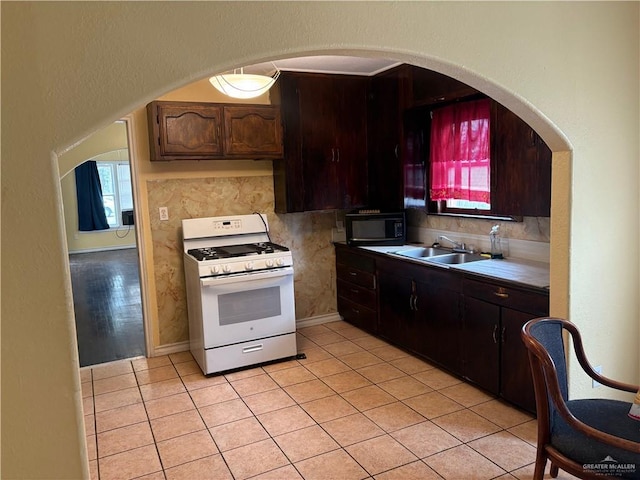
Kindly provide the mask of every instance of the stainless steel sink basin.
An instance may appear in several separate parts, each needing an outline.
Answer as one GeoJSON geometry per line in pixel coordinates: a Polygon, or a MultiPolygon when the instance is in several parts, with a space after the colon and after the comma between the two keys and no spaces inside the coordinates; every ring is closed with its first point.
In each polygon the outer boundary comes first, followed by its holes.
{"type": "Polygon", "coordinates": [[[484,257],[476,254],[464,253],[452,253],[443,255],[426,258],[427,261],[432,262],[444,264],[460,264],[482,260],[487,259],[484,257]]]}
{"type": "Polygon", "coordinates": [[[394,252],[398,255],[409,257],[409,258],[424,259],[428,257],[434,257],[444,255],[451,254],[451,250],[429,247],[420,247],[394,252]]]}

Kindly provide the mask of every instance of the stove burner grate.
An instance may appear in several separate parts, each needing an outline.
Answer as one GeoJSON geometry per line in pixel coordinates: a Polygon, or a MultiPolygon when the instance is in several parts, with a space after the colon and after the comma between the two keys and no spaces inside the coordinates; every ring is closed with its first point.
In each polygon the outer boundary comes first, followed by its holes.
{"type": "Polygon", "coordinates": [[[286,247],[269,242],[261,242],[259,243],[233,245],[217,247],[206,247],[187,250],[187,253],[199,261],[213,260],[245,256],[267,254],[279,252],[286,252],[290,250],[286,247]]]}

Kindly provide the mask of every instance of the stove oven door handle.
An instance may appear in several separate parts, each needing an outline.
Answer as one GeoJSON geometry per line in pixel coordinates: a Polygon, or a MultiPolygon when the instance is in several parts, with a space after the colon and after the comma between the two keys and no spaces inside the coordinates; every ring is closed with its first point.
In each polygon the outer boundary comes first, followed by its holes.
{"type": "Polygon", "coordinates": [[[201,287],[209,287],[241,282],[250,282],[279,277],[283,277],[289,275],[293,275],[293,267],[286,267],[270,270],[266,270],[262,272],[256,272],[245,274],[222,276],[202,278],[200,281],[201,287]]]}

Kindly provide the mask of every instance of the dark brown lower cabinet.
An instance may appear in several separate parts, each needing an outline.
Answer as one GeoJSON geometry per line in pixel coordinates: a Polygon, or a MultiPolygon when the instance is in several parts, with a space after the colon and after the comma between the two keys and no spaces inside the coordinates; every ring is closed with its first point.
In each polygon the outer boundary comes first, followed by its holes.
{"type": "Polygon", "coordinates": [[[377,303],[377,285],[375,263],[375,259],[365,254],[359,254],[357,250],[337,243],[336,248],[337,303],[338,311],[346,321],[370,333],[376,333],[378,316],[377,303]]]}
{"type": "Polygon", "coordinates": [[[462,373],[465,378],[485,389],[497,394],[499,390],[499,349],[497,339],[499,332],[500,307],[471,297],[464,297],[464,325],[461,339],[463,356],[462,365],[462,373]]]}
{"type": "Polygon", "coordinates": [[[520,336],[521,327],[529,320],[538,316],[549,315],[548,297],[545,293],[521,290],[509,286],[474,280],[465,279],[463,283],[464,299],[464,320],[461,339],[463,355],[462,373],[463,377],[510,402],[535,413],[535,399],[527,352],[520,336]]]}
{"type": "Polygon", "coordinates": [[[508,282],[496,282],[450,270],[415,263],[338,244],[336,248],[337,290],[338,311],[346,321],[426,359],[496,395],[528,411],[535,412],[535,401],[527,352],[520,337],[521,328],[530,318],[549,315],[549,298],[547,292],[516,286],[508,282]]]}
{"type": "Polygon", "coordinates": [[[378,264],[379,302],[379,334],[395,344],[421,355],[455,373],[461,373],[460,336],[461,330],[460,301],[460,277],[454,273],[426,266],[422,266],[395,260],[388,261],[380,260],[378,264]]]}

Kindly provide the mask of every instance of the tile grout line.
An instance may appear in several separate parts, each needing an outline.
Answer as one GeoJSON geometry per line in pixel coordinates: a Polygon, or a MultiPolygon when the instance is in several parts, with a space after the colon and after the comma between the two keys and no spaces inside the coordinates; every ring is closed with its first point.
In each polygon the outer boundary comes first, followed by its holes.
{"type": "MultiPolygon", "coordinates": [[[[451,447],[440,451],[423,458],[419,457],[391,435],[392,432],[388,432],[374,420],[368,417],[365,412],[378,407],[374,407],[367,410],[360,410],[352,403],[335,390],[325,382],[324,378],[339,374],[345,372],[339,372],[332,375],[325,375],[325,377],[319,377],[306,367],[318,361],[301,363],[297,361],[290,366],[280,369],[269,371],[261,367],[261,372],[255,375],[264,374],[277,385],[277,389],[282,390],[293,403],[303,410],[306,414],[310,416],[302,406],[306,402],[300,403],[296,400],[285,390],[285,386],[281,386],[274,378],[271,374],[293,368],[301,367],[307,372],[313,375],[314,379],[319,381],[332,392],[355,409],[357,413],[363,415],[384,432],[380,436],[371,438],[387,436],[397,442],[414,455],[418,461],[426,464],[425,459],[437,454],[451,449],[456,447],[451,447]]],[[[469,448],[488,461],[492,464],[509,474],[514,471],[524,468],[534,463],[526,464],[511,470],[507,470],[499,465],[469,444],[474,441],[499,433],[504,433],[509,434],[528,445],[535,447],[525,439],[513,433],[508,430],[525,424],[531,421],[531,419],[525,420],[509,426],[503,426],[496,424],[487,416],[475,411],[471,410],[471,408],[491,402],[500,399],[492,398],[469,406],[458,404],[462,407],[460,411],[468,411],[473,413],[485,420],[495,425],[500,429],[496,432],[489,433],[473,439],[466,442],[456,436],[452,433],[448,431],[436,424],[435,425],[442,429],[465,446],[469,448]]],[[[170,364],[180,380],[181,385],[185,390],[194,406],[197,412],[199,417],[222,458],[226,466],[233,478],[233,474],[225,457],[214,437],[210,429],[207,425],[200,411],[200,407],[197,406],[191,392],[184,381],[182,376],[176,367],[176,364],[185,362],[177,362],[169,356],[167,356],[170,364]]],[[[238,397],[251,413],[253,418],[261,425],[268,435],[269,439],[271,439],[293,468],[302,476],[301,473],[291,459],[282,449],[274,437],[265,427],[258,417],[249,406],[243,396],[236,389],[231,380],[224,376],[225,383],[230,386],[238,397]]],[[[316,344],[311,338],[301,333],[305,340],[312,343],[305,348],[318,348],[330,356],[328,359],[333,359],[344,363],[348,369],[346,372],[354,372],[360,374],[357,369],[341,360],[340,356],[332,353],[324,347],[336,343],[344,341],[349,341],[353,343],[352,339],[343,336],[337,331],[331,331],[343,338],[323,345],[316,344]]],[[[132,362],[129,362],[132,368],[134,375],[145,413],[159,460],[163,475],[166,475],[166,469],[162,460],[158,447],[158,442],[151,426],[151,421],[145,400],[142,394],[141,385],[132,362]]],[[[349,453],[344,446],[341,445],[318,421],[311,417],[314,423],[314,426],[318,426],[330,438],[338,445],[335,449],[300,460],[303,461],[334,451],[340,450],[347,454],[350,458],[366,472],[372,477],[366,469],[353,457],[349,453]]],[[[99,463],[99,449],[97,439],[98,434],[97,429],[97,414],[95,400],[95,383],[96,381],[93,369],[91,369],[92,401],[92,406],[94,418],[94,425],[96,441],[96,460],[98,475],[100,474],[99,463]]],[[[374,382],[366,377],[371,383],[384,391],[391,396],[394,400],[391,404],[397,402],[403,405],[422,417],[426,421],[433,423],[432,420],[448,414],[443,414],[429,419],[406,403],[407,397],[402,400],[390,393],[380,387],[379,384],[385,381],[374,382]]],[[[427,384],[416,378],[411,374],[406,371],[394,366],[391,362],[394,359],[386,360],[383,358],[379,357],[382,364],[389,365],[400,370],[403,374],[403,377],[412,378],[432,389],[433,392],[437,392],[446,397],[453,402],[458,403],[455,399],[439,391],[449,387],[443,387],[439,389],[435,389],[427,384]]],[[[405,464],[396,466],[390,469],[376,474],[377,475],[388,472],[414,462],[414,460],[405,464]]],[[[368,349],[364,347],[360,346],[366,352],[371,353],[371,355],[377,356],[368,349]]],[[[423,361],[421,358],[408,354],[408,355],[423,361]]],[[[384,348],[387,346],[377,347],[371,346],[370,348],[384,348]]],[[[295,385],[302,382],[297,382],[286,386],[295,385]]],[[[183,465],[195,460],[188,461],[179,465],[183,465]]],[[[283,467],[278,467],[268,471],[269,472],[283,467]]],[[[297,431],[307,427],[303,427],[292,431],[297,431]]],[[[415,395],[407,398],[412,398],[419,395],[415,395]]],[[[475,388],[475,385],[467,384],[475,388]]],[[[440,476],[435,470],[431,469],[437,474],[440,476]]],[[[257,392],[256,395],[264,392],[257,392]]],[[[263,474],[268,472],[262,472],[259,475],[263,474]]],[[[387,345],[397,348],[390,344],[387,345]]],[[[257,442],[253,442],[248,444],[249,445],[257,442]]],[[[435,365],[434,368],[440,368],[435,365]]],[[[467,383],[462,380],[461,383],[467,383]]],[[[149,382],[153,384],[158,382],[149,382]]],[[[279,408],[273,411],[281,410],[279,408]]],[[[345,353],[343,356],[349,355],[345,353]]],[[[149,368],[146,370],[153,370],[149,368]]]]}
{"type": "MultiPolygon", "coordinates": [[[[474,411],[470,409],[472,408],[461,404],[459,404],[459,405],[464,408],[458,411],[462,411],[467,410],[472,412],[500,428],[500,430],[496,432],[490,433],[473,439],[467,442],[466,442],[462,439],[455,436],[454,434],[443,429],[446,432],[457,440],[461,442],[461,445],[464,445],[471,449],[475,452],[480,455],[488,461],[495,465],[495,466],[499,468],[504,472],[497,476],[501,476],[506,473],[511,475],[511,471],[509,471],[499,465],[494,461],[491,459],[487,457],[481,452],[475,449],[473,446],[469,445],[470,442],[474,441],[479,439],[488,437],[497,433],[504,432],[514,436],[514,437],[519,438],[511,433],[512,432],[508,432],[507,428],[496,424],[488,418],[479,413],[478,413],[474,411]]],[[[427,418],[419,412],[415,410],[410,406],[405,404],[403,400],[397,399],[397,397],[394,397],[395,399],[412,410],[413,411],[422,416],[425,420],[430,422],[433,423],[432,421],[433,419],[442,417],[448,415],[446,414],[430,418],[427,418]]],[[[400,442],[399,442],[402,446],[418,458],[418,461],[421,461],[426,464],[425,459],[448,450],[459,447],[460,445],[446,449],[443,450],[436,453],[423,458],[418,457],[405,446],[400,442]]],[[[389,435],[391,434],[385,430],[372,419],[369,419],[386,433],[383,434],[390,436],[393,440],[393,436],[389,435]]],[[[475,406],[480,405],[486,403],[487,403],[492,401],[496,399],[490,399],[479,403],[472,406],[475,406]]],[[[361,411],[354,405],[346,399],[344,400],[351,404],[360,413],[364,414],[365,411],[361,411]]],[[[512,426],[508,428],[511,428],[525,423],[527,422],[522,422],[512,426]]],[[[458,403],[453,399],[445,394],[440,394],[445,396],[450,399],[456,403],[458,403]]],[[[527,466],[531,464],[525,464],[525,465],[518,467],[516,470],[527,466]]],[[[323,350],[327,351],[328,350],[324,349],[322,345],[318,345],[318,347],[323,349],[323,350]]],[[[391,365],[389,362],[383,359],[383,362],[387,364],[391,365]]],[[[352,367],[348,365],[352,370],[353,371],[357,372],[357,370],[352,367]]],[[[416,378],[411,375],[410,375],[405,372],[402,373],[404,373],[408,376],[414,378],[416,378]]],[[[306,337],[309,341],[313,342],[312,338],[306,337]]],[[[400,468],[397,466],[393,468],[386,471],[390,471],[396,468],[400,468]]],[[[327,352],[330,354],[335,358],[337,358],[335,355],[331,354],[331,352],[327,352]]],[[[437,389],[433,389],[434,392],[439,392],[439,390],[437,389]]],[[[371,382],[375,385],[378,386],[378,383],[371,382]]],[[[433,425],[435,425],[442,429],[442,427],[441,427],[436,424],[433,425]]],[[[526,444],[531,445],[527,442],[523,440],[526,444]]],[[[319,425],[322,429],[322,425],[318,424],[318,427],[319,425]]],[[[386,472],[381,472],[377,474],[384,473],[386,472]]],[[[340,395],[342,398],[342,394],[337,394],[340,395]]],[[[326,433],[330,435],[328,431],[326,433]]],[[[341,448],[345,449],[345,446],[341,448]]],[[[415,379],[419,381],[421,380],[417,379],[415,379]]],[[[440,367],[436,367],[434,368],[438,368],[440,367]]],[[[367,387],[363,387],[361,388],[365,388],[367,387]]],[[[444,387],[442,388],[446,388],[448,387],[444,387]]],[[[410,397],[408,398],[412,398],[414,397],[410,397]]],[[[408,463],[412,463],[414,462],[410,462],[408,463]]],[[[528,422],[529,420],[526,421],[528,422]]]]}
{"type": "MultiPolygon", "coordinates": [[[[206,431],[210,437],[226,467],[230,473],[231,477],[235,480],[235,477],[224,455],[212,433],[210,428],[207,424],[200,411],[200,407],[196,403],[191,394],[191,390],[189,390],[184,382],[182,375],[178,374],[179,378],[194,406],[199,418],[201,419],[206,431]]],[[[186,462],[180,465],[184,465],[191,462],[186,462]]],[[[225,377],[225,381],[230,384],[226,378],[225,377]]],[[[232,388],[234,386],[230,385],[232,388]]],[[[173,362],[173,360],[169,359],[173,362]]],[[[166,479],[166,472],[165,477],[166,479]]]]}
{"type": "MultiPolygon", "coordinates": [[[[158,442],[157,440],[151,424],[151,420],[147,408],[146,402],[143,395],[140,382],[138,378],[137,372],[134,366],[132,360],[131,364],[134,375],[140,396],[143,407],[147,418],[147,422],[152,435],[153,443],[160,465],[161,471],[166,480],[166,475],[163,461],[158,446],[158,442]]],[[[152,472],[149,474],[158,473],[156,472],[152,472]]],[[[146,369],[150,371],[150,368],[146,369]]]]}

